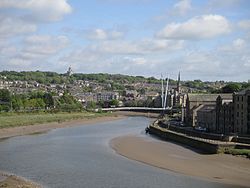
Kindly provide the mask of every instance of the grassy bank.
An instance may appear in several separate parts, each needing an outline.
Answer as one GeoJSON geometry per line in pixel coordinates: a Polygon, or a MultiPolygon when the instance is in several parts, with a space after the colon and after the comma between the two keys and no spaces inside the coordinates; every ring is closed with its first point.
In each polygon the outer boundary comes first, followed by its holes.
{"type": "Polygon", "coordinates": [[[235,155],[240,155],[245,156],[250,159],[250,150],[248,149],[228,149],[223,153],[235,155]]]}
{"type": "Polygon", "coordinates": [[[59,113],[20,113],[22,114],[14,113],[4,113],[0,114],[0,129],[3,128],[14,127],[31,125],[38,124],[53,122],[62,122],[70,120],[79,119],[91,119],[93,118],[107,116],[111,114],[107,113],[101,113],[85,112],[65,113],[61,112],[59,113]]]}

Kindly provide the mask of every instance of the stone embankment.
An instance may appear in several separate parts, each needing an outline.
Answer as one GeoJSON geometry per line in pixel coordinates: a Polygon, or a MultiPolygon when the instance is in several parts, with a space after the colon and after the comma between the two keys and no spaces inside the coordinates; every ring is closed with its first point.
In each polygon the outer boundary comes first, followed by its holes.
{"type": "Polygon", "coordinates": [[[204,138],[196,136],[191,136],[190,134],[186,134],[182,131],[178,131],[179,129],[177,128],[173,130],[173,128],[169,129],[170,128],[164,128],[160,126],[159,127],[159,122],[158,120],[149,126],[148,132],[153,135],[157,136],[164,140],[169,140],[200,150],[207,153],[213,154],[218,153],[222,153],[228,150],[233,149],[250,149],[250,145],[248,144],[244,144],[236,142],[222,141],[226,139],[222,138],[222,140],[204,138]]]}

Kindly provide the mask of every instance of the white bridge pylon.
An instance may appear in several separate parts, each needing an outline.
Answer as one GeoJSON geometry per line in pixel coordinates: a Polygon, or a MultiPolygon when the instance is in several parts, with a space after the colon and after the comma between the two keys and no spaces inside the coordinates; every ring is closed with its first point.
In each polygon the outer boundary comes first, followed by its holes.
{"type": "Polygon", "coordinates": [[[167,81],[165,89],[165,94],[164,91],[164,81],[162,76],[161,74],[162,89],[162,96],[161,94],[162,102],[162,108],[163,110],[167,108],[165,107],[169,104],[167,104],[167,99],[169,88],[169,76],[167,77],[167,81]]]}

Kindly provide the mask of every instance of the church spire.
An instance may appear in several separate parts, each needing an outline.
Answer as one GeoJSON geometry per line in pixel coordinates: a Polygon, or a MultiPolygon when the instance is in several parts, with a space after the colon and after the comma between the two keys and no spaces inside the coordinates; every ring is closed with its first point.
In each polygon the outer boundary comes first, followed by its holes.
{"type": "Polygon", "coordinates": [[[177,90],[179,94],[180,92],[180,71],[179,71],[177,85],[177,90]]]}

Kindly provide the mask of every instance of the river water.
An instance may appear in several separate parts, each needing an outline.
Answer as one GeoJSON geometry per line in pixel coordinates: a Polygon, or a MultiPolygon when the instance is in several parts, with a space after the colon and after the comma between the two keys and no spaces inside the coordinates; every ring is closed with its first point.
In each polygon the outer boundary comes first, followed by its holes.
{"type": "Polygon", "coordinates": [[[37,135],[30,135],[11,138],[0,142],[0,170],[18,175],[39,183],[44,187],[59,188],[98,188],[121,188],[125,187],[138,188],[160,188],[164,187],[171,188],[191,188],[195,187],[218,188],[230,187],[231,186],[211,182],[192,177],[186,176],[146,165],[135,161],[130,160],[115,153],[109,146],[109,141],[115,137],[128,134],[139,135],[143,137],[148,137],[144,132],[144,128],[150,123],[150,119],[142,117],[131,117],[124,119],[110,122],[106,122],[83,126],[70,128],[65,128],[53,130],[45,134],[37,135]]]}

